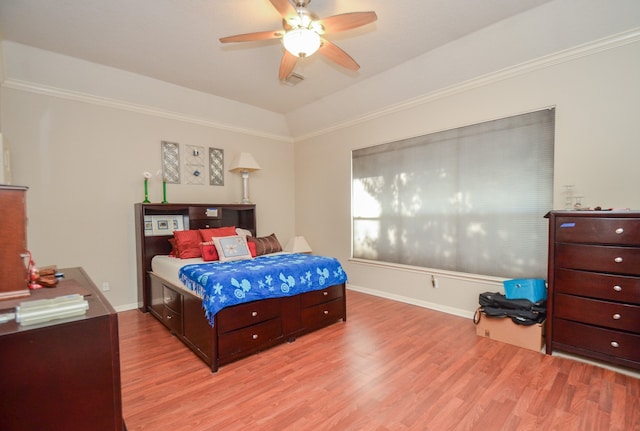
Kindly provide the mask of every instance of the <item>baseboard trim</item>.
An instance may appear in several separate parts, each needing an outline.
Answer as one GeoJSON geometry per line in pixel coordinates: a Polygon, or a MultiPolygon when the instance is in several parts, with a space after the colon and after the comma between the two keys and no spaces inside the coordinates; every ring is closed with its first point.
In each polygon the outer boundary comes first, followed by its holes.
{"type": "Polygon", "coordinates": [[[347,289],[388,299],[409,304],[418,306],[436,311],[438,311],[457,316],[472,319],[474,312],[469,311],[453,307],[446,306],[439,304],[400,295],[391,294],[387,292],[382,292],[378,290],[369,289],[364,287],[351,284],[347,284],[347,289]]]}

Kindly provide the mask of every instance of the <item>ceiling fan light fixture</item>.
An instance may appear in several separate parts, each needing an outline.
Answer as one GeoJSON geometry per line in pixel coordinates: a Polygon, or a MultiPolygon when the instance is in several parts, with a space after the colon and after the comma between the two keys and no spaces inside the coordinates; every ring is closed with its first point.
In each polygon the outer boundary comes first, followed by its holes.
{"type": "Polygon", "coordinates": [[[315,53],[321,47],[321,38],[315,31],[305,28],[297,28],[287,32],[283,37],[283,44],[286,50],[298,57],[307,57],[315,53]]]}

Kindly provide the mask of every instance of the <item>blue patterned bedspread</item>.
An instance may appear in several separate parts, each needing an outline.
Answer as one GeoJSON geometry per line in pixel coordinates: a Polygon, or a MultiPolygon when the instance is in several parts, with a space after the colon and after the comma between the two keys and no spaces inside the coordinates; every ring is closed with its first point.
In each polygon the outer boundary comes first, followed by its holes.
{"type": "Polygon", "coordinates": [[[278,254],[274,255],[264,255],[253,259],[228,262],[215,262],[187,265],[181,268],[179,274],[180,280],[191,290],[203,297],[203,307],[209,321],[213,327],[215,314],[223,308],[242,303],[268,298],[290,296],[309,291],[318,290],[347,281],[347,276],[338,260],[331,257],[301,254],[278,254]]]}

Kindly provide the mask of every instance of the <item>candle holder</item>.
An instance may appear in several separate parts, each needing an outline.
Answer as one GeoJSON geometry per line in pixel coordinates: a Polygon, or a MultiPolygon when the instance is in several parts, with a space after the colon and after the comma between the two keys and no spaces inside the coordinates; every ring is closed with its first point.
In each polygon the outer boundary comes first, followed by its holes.
{"type": "Polygon", "coordinates": [[[163,199],[161,203],[166,204],[168,203],[167,199],[166,182],[167,181],[163,180],[163,199]]]}
{"type": "Polygon", "coordinates": [[[141,202],[146,203],[150,203],[150,201],[148,198],[148,181],[152,176],[149,172],[145,172],[143,173],[144,181],[144,200],[141,202]]]}

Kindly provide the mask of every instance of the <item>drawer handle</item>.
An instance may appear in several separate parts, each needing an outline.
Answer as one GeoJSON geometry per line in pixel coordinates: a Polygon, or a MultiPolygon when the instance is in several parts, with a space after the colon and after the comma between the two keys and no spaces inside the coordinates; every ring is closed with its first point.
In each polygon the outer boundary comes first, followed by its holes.
{"type": "Polygon", "coordinates": [[[621,319],[621,315],[617,313],[612,316],[612,317],[614,320],[618,320],[621,319]]]}
{"type": "Polygon", "coordinates": [[[622,234],[624,231],[624,229],[622,228],[617,228],[615,231],[616,234],[622,234]]]}
{"type": "Polygon", "coordinates": [[[619,343],[615,341],[613,341],[610,343],[612,347],[616,348],[620,347],[619,343]]]}
{"type": "Polygon", "coordinates": [[[617,257],[613,260],[617,263],[619,263],[623,262],[623,258],[621,257],[617,257]]]}
{"type": "Polygon", "coordinates": [[[252,337],[253,340],[257,340],[259,336],[257,335],[259,334],[253,334],[252,337]]]}
{"type": "Polygon", "coordinates": [[[171,320],[173,316],[169,314],[166,316],[167,320],[171,320]]]}
{"type": "Polygon", "coordinates": [[[618,285],[615,285],[613,288],[614,291],[618,292],[622,291],[622,287],[618,285]]]}
{"type": "Polygon", "coordinates": [[[324,296],[327,296],[328,294],[327,290],[326,292],[325,290],[323,293],[324,296]]]}
{"type": "Polygon", "coordinates": [[[251,316],[254,317],[258,316],[258,312],[257,311],[253,311],[252,313],[251,311],[251,316]]]}
{"type": "Polygon", "coordinates": [[[329,313],[329,311],[328,310],[324,310],[323,313],[324,315],[328,315],[329,313]]]}

